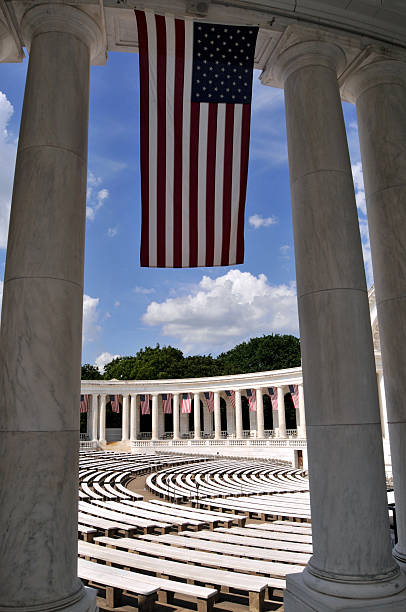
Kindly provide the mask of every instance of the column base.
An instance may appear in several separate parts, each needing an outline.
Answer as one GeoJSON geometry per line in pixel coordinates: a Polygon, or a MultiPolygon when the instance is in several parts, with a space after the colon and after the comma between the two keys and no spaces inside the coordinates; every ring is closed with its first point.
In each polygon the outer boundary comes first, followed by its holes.
{"type": "MultiPolygon", "coordinates": [[[[355,585],[348,584],[349,595],[334,596],[311,589],[304,583],[303,572],[299,574],[292,574],[287,576],[286,585],[286,589],[284,595],[284,608],[285,612],[358,612],[362,610],[366,612],[404,612],[406,609],[406,590],[396,593],[399,589],[399,584],[403,579],[393,579],[393,590],[396,594],[395,595],[362,599],[354,595],[354,589],[355,585]]],[[[340,590],[345,589],[345,584],[340,584],[340,590]]],[[[377,591],[380,587],[377,583],[377,591]]],[[[336,584],[332,580],[332,585],[336,584]]]]}
{"type": "Polygon", "coordinates": [[[398,544],[396,544],[393,550],[393,556],[397,563],[400,567],[401,571],[406,574],[406,557],[405,553],[398,549],[398,544]]]}
{"type": "Polygon", "coordinates": [[[52,603],[44,604],[33,606],[28,605],[19,607],[9,606],[4,607],[0,605],[0,612],[98,612],[97,601],[96,603],[97,590],[89,587],[83,587],[80,591],[84,594],[79,601],[75,600],[72,604],[72,599],[60,601],[52,603]]]}

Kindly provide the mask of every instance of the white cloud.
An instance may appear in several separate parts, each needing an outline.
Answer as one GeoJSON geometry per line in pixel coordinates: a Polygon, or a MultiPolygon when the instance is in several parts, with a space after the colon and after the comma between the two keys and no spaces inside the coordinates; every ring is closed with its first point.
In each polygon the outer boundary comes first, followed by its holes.
{"type": "Polygon", "coordinates": [[[278,222],[277,218],[274,216],[268,217],[266,218],[261,215],[257,214],[255,214],[249,217],[249,224],[251,225],[256,229],[260,228],[261,227],[267,227],[274,224],[277,224],[278,222]]]}
{"type": "Polygon", "coordinates": [[[288,256],[290,252],[290,245],[282,245],[279,250],[282,256],[288,256]]]}
{"type": "Polygon", "coordinates": [[[156,292],[154,288],[148,288],[140,286],[136,286],[134,289],[135,294],[148,295],[156,292]]]}
{"type": "Polygon", "coordinates": [[[0,248],[6,248],[7,244],[8,230],[12,190],[16,151],[16,143],[11,137],[7,128],[14,111],[12,104],[10,103],[5,94],[0,91],[0,157],[1,161],[0,168],[0,248]]]}
{"type": "Polygon", "coordinates": [[[108,237],[112,238],[116,236],[118,232],[118,228],[117,226],[115,227],[108,228],[107,233],[108,237]]]}
{"type": "Polygon", "coordinates": [[[97,189],[102,183],[101,177],[96,177],[93,173],[89,171],[88,175],[87,186],[87,197],[86,216],[88,220],[93,221],[95,218],[97,212],[103,205],[105,201],[109,196],[109,191],[105,188],[97,189]]]}
{"type": "Polygon", "coordinates": [[[114,302],[114,307],[118,307],[120,306],[120,302],[118,300],[114,302]]]}
{"type": "Polygon", "coordinates": [[[102,329],[99,323],[100,314],[98,309],[99,303],[99,298],[93,298],[85,294],[83,298],[83,343],[92,342],[96,340],[100,334],[102,329]]]}
{"type": "Polygon", "coordinates": [[[145,323],[152,326],[161,326],[163,335],[177,338],[184,351],[188,353],[193,351],[200,353],[209,351],[218,352],[231,347],[240,341],[266,333],[298,333],[296,290],[294,284],[274,286],[270,285],[265,275],[261,274],[257,277],[249,273],[234,269],[214,280],[204,275],[197,287],[193,287],[187,295],[168,299],[162,303],[154,302],[150,303],[142,318],[145,323]]]}
{"type": "Polygon", "coordinates": [[[357,162],[351,166],[354,184],[356,201],[357,207],[362,214],[366,216],[367,215],[365,195],[363,177],[363,173],[362,166],[361,162],[357,162]]]}
{"type": "Polygon", "coordinates": [[[103,352],[96,358],[95,362],[96,368],[97,366],[99,370],[102,374],[104,371],[104,367],[114,359],[120,357],[120,355],[112,355],[111,353],[107,352],[103,352]]]}

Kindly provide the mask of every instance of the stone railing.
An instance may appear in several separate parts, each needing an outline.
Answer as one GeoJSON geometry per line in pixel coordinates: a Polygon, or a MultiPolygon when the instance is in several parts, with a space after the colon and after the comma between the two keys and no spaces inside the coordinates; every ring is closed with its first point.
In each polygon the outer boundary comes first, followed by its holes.
{"type": "Polygon", "coordinates": [[[271,447],[279,447],[302,448],[307,446],[306,439],[290,438],[292,439],[280,439],[276,438],[260,439],[255,438],[249,439],[235,439],[229,438],[227,439],[204,439],[196,440],[192,439],[186,440],[137,440],[131,442],[132,447],[189,447],[208,447],[219,446],[223,447],[232,446],[247,446],[256,447],[260,446],[271,447]]]}

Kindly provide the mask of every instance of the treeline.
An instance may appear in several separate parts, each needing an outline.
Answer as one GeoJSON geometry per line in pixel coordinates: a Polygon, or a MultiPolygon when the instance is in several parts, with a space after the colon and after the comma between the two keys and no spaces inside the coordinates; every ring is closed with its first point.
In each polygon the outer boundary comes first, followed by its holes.
{"type": "Polygon", "coordinates": [[[300,366],[301,362],[299,339],[292,335],[284,335],[274,334],[251,339],[216,357],[209,355],[183,356],[182,351],[171,346],[163,347],[146,347],[138,351],[135,356],[125,356],[114,359],[105,366],[104,374],[100,373],[97,367],[89,364],[82,365],[82,380],[99,380],[103,379],[132,380],[149,380],[206,377],[274,370],[300,366]]]}

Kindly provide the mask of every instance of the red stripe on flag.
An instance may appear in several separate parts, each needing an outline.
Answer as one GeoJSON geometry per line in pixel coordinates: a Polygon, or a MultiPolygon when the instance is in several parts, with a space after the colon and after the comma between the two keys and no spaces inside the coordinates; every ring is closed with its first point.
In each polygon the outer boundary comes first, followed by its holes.
{"type": "Polygon", "coordinates": [[[232,186],[233,154],[234,111],[235,106],[231,104],[226,104],[225,131],[224,156],[223,195],[223,225],[222,246],[221,265],[229,265],[230,236],[231,224],[231,208],[232,186]]]}
{"type": "Polygon", "coordinates": [[[243,263],[244,257],[244,226],[245,204],[247,184],[248,172],[249,148],[250,126],[251,104],[244,104],[242,110],[241,143],[241,156],[240,179],[240,187],[239,206],[238,219],[236,264],[243,263]]]}
{"type": "Polygon", "coordinates": [[[140,147],[141,181],[142,217],[141,230],[141,245],[140,258],[141,266],[145,267],[149,265],[149,66],[147,29],[145,13],[140,11],[136,11],[136,15],[138,31],[139,48],[140,96],[140,147]]]}
{"type": "Polygon", "coordinates": [[[182,170],[183,142],[183,106],[184,84],[184,66],[185,44],[185,25],[183,20],[175,19],[175,72],[174,95],[174,161],[174,202],[173,221],[174,225],[173,242],[173,267],[182,267],[182,170]]]}
{"type": "Polygon", "coordinates": [[[206,266],[213,266],[214,256],[214,225],[215,203],[216,166],[216,151],[217,129],[217,115],[218,105],[209,103],[208,122],[207,153],[206,188],[206,266]]]}
{"type": "Polygon", "coordinates": [[[199,172],[198,158],[199,148],[199,133],[200,103],[191,103],[190,128],[189,183],[189,199],[190,203],[189,216],[189,241],[190,245],[189,258],[189,266],[193,267],[197,266],[198,258],[198,194],[199,172]]]}
{"type": "Polygon", "coordinates": [[[157,250],[157,267],[165,267],[166,243],[166,237],[165,233],[166,229],[166,59],[167,55],[166,42],[166,28],[165,17],[156,15],[157,59],[157,100],[158,104],[157,121],[157,242],[156,246],[157,250]]]}

